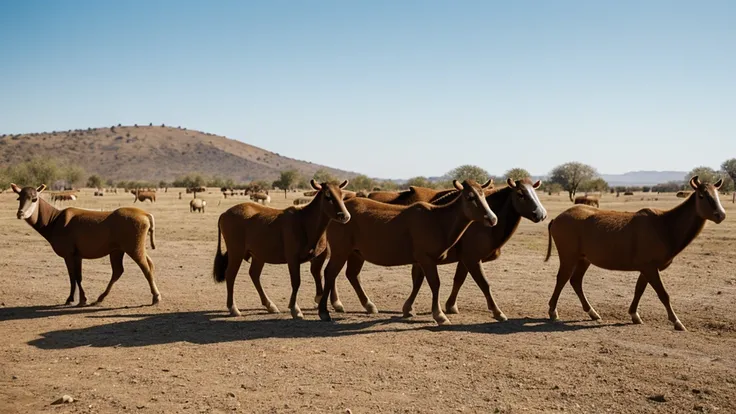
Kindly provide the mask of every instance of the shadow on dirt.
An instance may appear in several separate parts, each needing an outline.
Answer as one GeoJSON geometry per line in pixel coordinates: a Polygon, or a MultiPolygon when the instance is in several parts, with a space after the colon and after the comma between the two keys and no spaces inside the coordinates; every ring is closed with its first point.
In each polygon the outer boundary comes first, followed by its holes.
{"type": "Polygon", "coordinates": [[[336,337],[353,335],[413,331],[420,330],[498,334],[509,334],[525,332],[563,332],[592,329],[618,325],[594,323],[550,323],[545,319],[514,319],[501,323],[460,324],[441,327],[434,325],[429,321],[406,320],[399,317],[384,318],[372,317],[363,321],[348,320],[326,323],[314,320],[270,319],[264,320],[226,317],[224,312],[210,311],[193,311],[155,314],[139,314],[100,316],[87,316],[91,318],[129,318],[133,319],[82,328],[52,331],[41,334],[41,338],[29,341],[29,345],[42,349],[66,349],[85,346],[98,347],[137,347],[184,342],[196,344],[205,344],[274,338],[299,338],[336,337]]]}
{"type": "Polygon", "coordinates": [[[78,315],[117,310],[142,308],[148,305],[132,306],[127,306],[111,308],[109,307],[88,305],[80,307],[73,305],[43,305],[41,306],[11,307],[0,307],[0,321],[23,320],[69,315],[78,315]]]}

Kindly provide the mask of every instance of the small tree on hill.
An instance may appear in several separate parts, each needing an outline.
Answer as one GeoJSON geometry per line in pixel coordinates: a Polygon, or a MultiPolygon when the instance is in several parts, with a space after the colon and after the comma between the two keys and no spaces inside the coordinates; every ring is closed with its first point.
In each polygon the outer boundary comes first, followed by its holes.
{"type": "Polygon", "coordinates": [[[317,183],[330,182],[330,183],[334,182],[338,181],[337,180],[330,172],[323,168],[320,168],[314,173],[313,178],[317,183]]]}
{"type": "Polygon", "coordinates": [[[87,183],[87,187],[92,188],[97,188],[95,189],[101,188],[103,184],[102,181],[101,177],[95,174],[93,174],[88,178],[87,183]]]}
{"type": "Polygon", "coordinates": [[[517,181],[521,180],[525,178],[530,178],[531,174],[526,170],[522,168],[513,168],[509,170],[504,174],[504,178],[510,178],[515,181],[517,181]]]}
{"type": "Polygon", "coordinates": [[[60,170],[55,160],[51,159],[46,159],[39,157],[35,157],[28,161],[12,166],[6,171],[11,181],[21,186],[37,186],[41,184],[45,184],[50,187],[60,176],[60,170]]]}
{"type": "Polygon", "coordinates": [[[470,179],[482,184],[486,182],[491,176],[487,171],[480,167],[473,165],[462,165],[450,171],[446,175],[448,178],[457,180],[462,182],[462,181],[470,179]]]}
{"type": "Polygon", "coordinates": [[[273,187],[277,187],[284,190],[286,199],[286,192],[296,187],[299,181],[300,175],[298,171],[294,169],[289,169],[280,173],[280,178],[273,183],[273,187]]]}
{"type": "Polygon", "coordinates": [[[85,175],[84,169],[78,166],[74,165],[69,165],[63,169],[63,178],[69,186],[73,188],[80,183],[85,175]]]}
{"type": "Polygon", "coordinates": [[[596,169],[591,166],[578,162],[569,162],[554,168],[550,174],[550,181],[557,183],[568,193],[570,201],[573,201],[575,194],[582,183],[591,180],[598,175],[597,174],[596,169]]]}
{"type": "Polygon", "coordinates": [[[8,172],[6,169],[0,169],[0,193],[4,192],[5,190],[9,188],[11,182],[10,179],[8,172]]]}

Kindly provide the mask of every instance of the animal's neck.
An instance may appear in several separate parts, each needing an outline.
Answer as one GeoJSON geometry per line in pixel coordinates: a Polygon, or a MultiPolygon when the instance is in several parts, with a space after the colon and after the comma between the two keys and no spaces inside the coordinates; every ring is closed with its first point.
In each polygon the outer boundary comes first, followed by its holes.
{"type": "Polygon", "coordinates": [[[509,187],[506,187],[490,195],[486,199],[491,209],[497,215],[498,219],[497,225],[491,228],[493,239],[499,245],[496,247],[501,247],[509,240],[516,230],[521,220],[521,216],[514,208],[511,195],[513,190],[509,187]]]}
{"type": "Polygon", "coordinates": [[[36,210],[32,216],[26,220],[38,233],[48,240],[50,240],[51,234],[53,230],[53,225],[61,211],[57,209],[39,197],[36,210]]]}
{"type": "Polygon", "coordinates": [[[322,211],[322,203],[324,202],[320,196],[316,196],[310,203],[298,211],[305,216],[303,221],[307,237],[308,246],[314,246],[324,234],[329,224],[330,220],[322,211]]]}
{"type": "Polygon", "coordinates": [[[681,204],[663,214],[665,225],[669,232],[669,240],[671,241],[672,257],[674,257],[687,247],[699,234],[702,230],[706,221],[697,215],[696,206],[696,199],[697,195],[693,193],[681,204]]]}
{"type": "Polygon", "coordinates": [[[437,223],[441,228],[445,237],[445,243],[446,249],[443,255],[452,247],[456,244],[472,222],[462,213],[462,205],[461,200],[456,199],[456,201],[445,205],[434,207],[434,212],[438,218],[437,223]]]}

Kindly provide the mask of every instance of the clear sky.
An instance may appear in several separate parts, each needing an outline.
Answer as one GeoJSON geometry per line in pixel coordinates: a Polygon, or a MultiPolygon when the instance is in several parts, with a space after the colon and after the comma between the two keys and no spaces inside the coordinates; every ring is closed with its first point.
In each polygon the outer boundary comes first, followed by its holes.
{"type": "Polygon", "coordinates": [[[558,164],[574,160],[591,164],[603,173],[620,173],[632,170],[688,170],[697,165],[719,166],[725,158],[736,157],[736,1],[489,1],[384,0],[142,1],[15,1],[0,1],[0,133],[36,132],[133,123],[179,125],[238,139],[284,155],[385,178],[440,175],[461,164],[477,164],[497,175],[516,165],[542,175],[558,164]]]}

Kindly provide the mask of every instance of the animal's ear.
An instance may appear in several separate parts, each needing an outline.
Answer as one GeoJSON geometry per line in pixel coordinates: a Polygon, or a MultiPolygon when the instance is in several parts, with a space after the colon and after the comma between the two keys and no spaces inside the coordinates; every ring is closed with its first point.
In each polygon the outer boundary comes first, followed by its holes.
{"type": "Polygon", "coordinates": [[[317,183],[314,179],[311,179],[310,182],[311,186],[316,190],[320,191],[322,189],[321,185],[317,183]]]}
{"type": "Polygon", "coordinates": [[[720,189],[720,187],[721,187],[723,183],[723,179],[721,177],[714,185],[714,186],[716,189],[720,189]]]}
{"type": "Polygon", "coordinates": [[[516,183],[511,178],[507,178],[507,184],[509,187],[514,188],[516,187],[516,183]]]}
{"type": "Polygon", "coordinates": [[[46,189],[46,185],[44,184],[42,184],[36,189],[37,193],[41,193],[42,192],[46,189]]]}
{"type": "Polygon", "coordinates": [[[700,184],[700,182],[698,177],[697,175],[692,177],[689,183],[692,188],[696,190],[697,190],[700,184]]]}
{"type": "Polygon", "coordinates": [[[491,178],[484,184],[481,187],[485,189],[486,188],[491,187],[493,184],[493,179],[491,178]]]}
{"type": "Polygon", "coordinates": [[[13,183],[10,184],[12,190],[16,193],[20,194],[21,190],[21,188],[15,184],[13,183]]]}
{"type": "Polygon", "coordinates": [[[541,185],[541,180],[538,180],[531,186],[535,189],[539,188],[541,185]]]}
{"type": "Polygon", "coordinates": [[[453,186],[457,189],[461,191],[464,190],[463,184],[457,181],[459,180],[453,180],[453,186]]]}
{"type": "Polygon", "coordinates": [[[348,184],[349,182],[348,180],[344,180],[339,186],[340,190],[341,189],[345,188],[348,184]]]}

